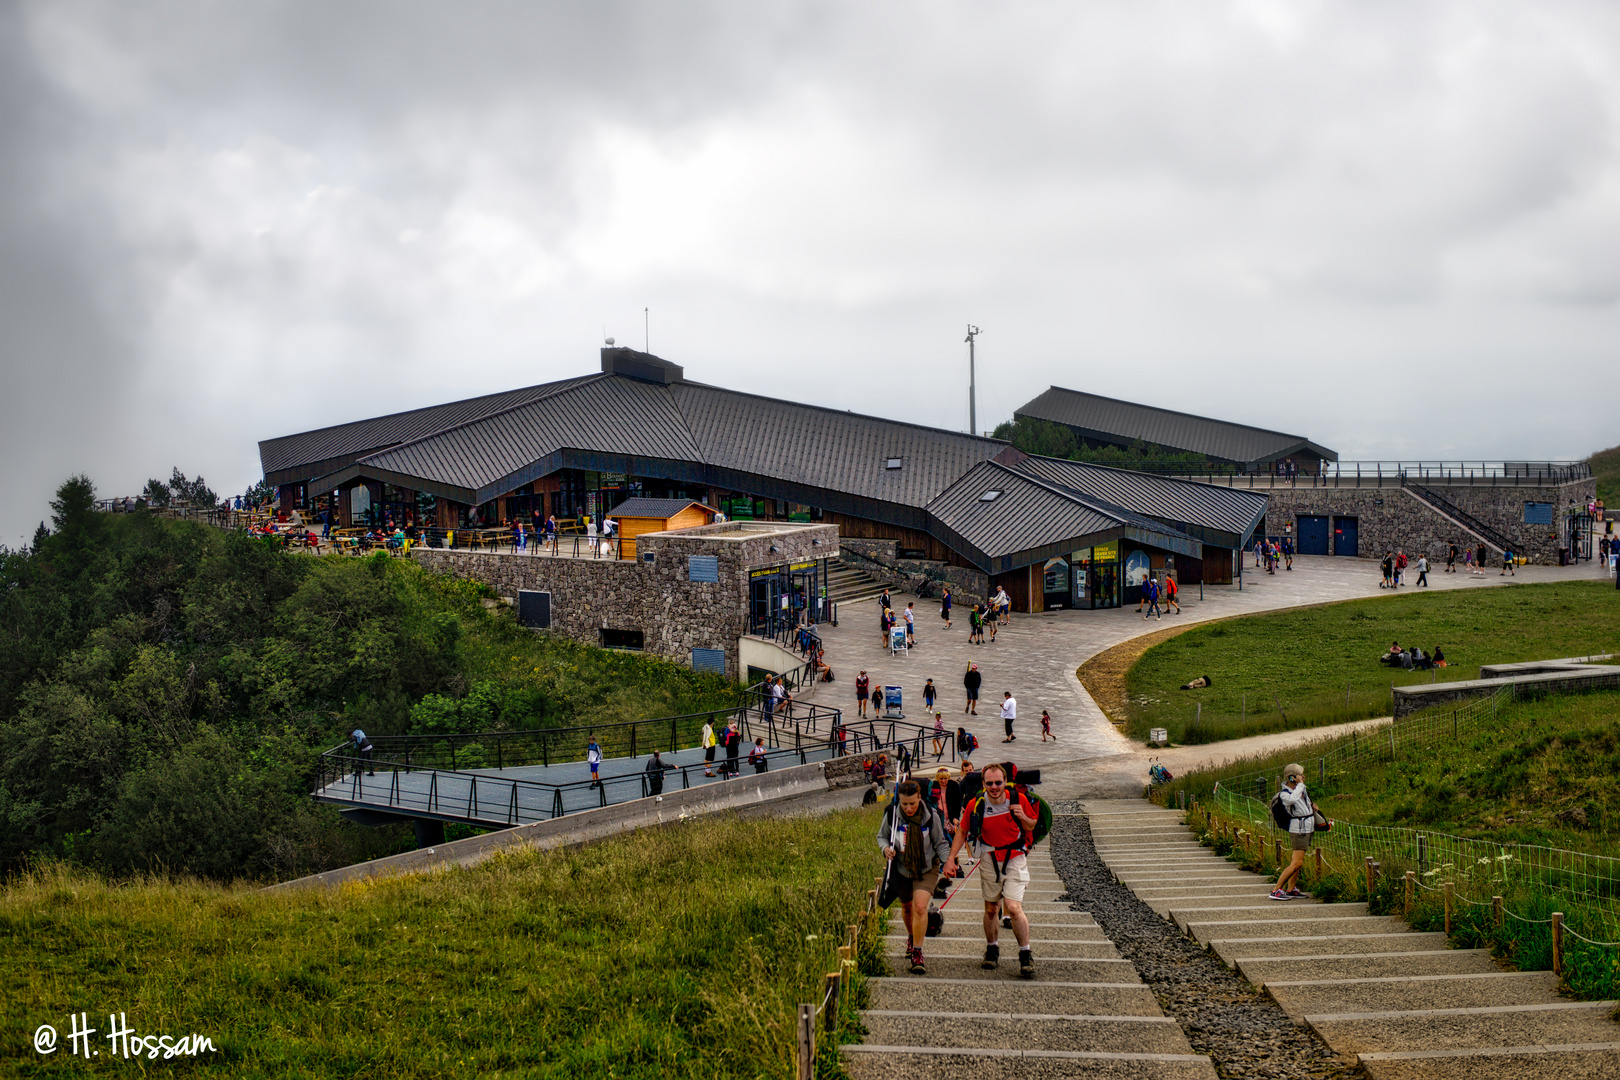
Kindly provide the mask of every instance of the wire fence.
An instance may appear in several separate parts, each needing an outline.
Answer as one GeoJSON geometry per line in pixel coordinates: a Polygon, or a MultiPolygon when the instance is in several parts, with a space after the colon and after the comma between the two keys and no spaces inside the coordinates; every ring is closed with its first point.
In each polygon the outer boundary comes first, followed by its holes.
{"type": "MultiPolygon", "coordinates": [[[[1620,926],[1620,858],[1536,845],[1499,843],[1400,827],[1374,826],[1335,821],[1330,832],[1317,832],[1314,842],[1327,857],[1353,869],[1368,862],[1413,867],[1416,886],[1427,889],[1450,887],[1453,896],[1469,905],[1491,905],[1504,896],[1542,903],[1552,901],[1586,909],[1600,927],[1620,926]]],[[[1430,709],[1384,727],[1355,735],[1330,751],[1304,762],[1307,783],[1323,795],[1365,766],[1398,762],[1450,743],[1492,721],[1504,705],[1517,699],[1518,686],[1508,683],[1491,695],[1455,709],[1430,709]]],[[[1269,802],[1281,779],[1268,769],[1221,778],[1212,792],[1215,809],[1255,835],[1270,840],[1283,836],[1271,818],[1269,802]]],[[[1527,918],[1504,908],[1502,913],[1522,921],[1546,921],[1527,918]]],[[[1591,944],[1613,944],[1584,937],[1591,944]]]]}

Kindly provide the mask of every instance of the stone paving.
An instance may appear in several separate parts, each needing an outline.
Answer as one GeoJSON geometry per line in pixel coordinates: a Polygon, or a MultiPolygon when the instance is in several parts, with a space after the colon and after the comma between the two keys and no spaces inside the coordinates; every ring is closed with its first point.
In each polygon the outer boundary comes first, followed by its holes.
{"type": "MultiPolygon", "coordinates": [[[[1379,588],[1379,567],[1369,560],[1296,555],[1293,571],[1257,572],[1249,554],[1241,586],[1192,586],[1182,589],[1183,614],[1148,622],[1131,607],[1112,610],[1014,614],[992,644],[969,645],[967,613],[958,607],[949,631],[939,617],[938,602],[895,594],[896,612],[915,601],[918,644],[906,654],[892,655],[880,642],[877,600],[839,605],[840,625],[821,627],[827,658],[837,676],[834,684],[817,684],[814,700],[855,713],[854,679],[864,667],[875,685],[901,685],[907,720],[928,723],[921,694],[925,680],[931,677],[939,691],[938,707],[950,732],[963,725],[980,740],[979,761],[1013,759],[1021,766],[1043,768],[1043,793],[1059,799],[1138,794],[1145,782],[1148,752],[1119,733],[1075,677],[1076,667],[1098,653],[1138,635],[1174,624],[1341,600],[1393,595],[1379,588]],[[978,716],[965,716],[962,678],[970,662],[978,663],[983,677],[978,716]],[[1004,745],[999,706],[1004,690],[1012,690],[1018,703],[1015,743],[1004,745]],[[1038,721],[1043,708],[1051,711],[1056,742],[1041,743],[1038,721]]],[[[1594,561],[1575,567],[1525,566],[1512,577],[1431,571],[1429,579],[1434,590],[1494,588],[1523,583],[1606,578],[1608,572],[1594,561]]],[[[1337,729],[1311,729],[1180,750],[1171,769],[1179,771],[1194,763],[1322,737],[1337,729]]]]}

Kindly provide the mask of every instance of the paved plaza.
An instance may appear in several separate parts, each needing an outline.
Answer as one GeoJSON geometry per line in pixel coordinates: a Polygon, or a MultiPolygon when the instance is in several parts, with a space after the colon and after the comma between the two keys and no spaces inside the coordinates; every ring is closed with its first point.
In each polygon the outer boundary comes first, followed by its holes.
{"type": "MultiPolygon", "coordinates": [[[[821,627],[827,660],[837,676],[833,684],[818,683],[813,700],[855,713],[854,680],[863,667],[875,685],[901,685],[907,720],[931,724],[923,707],[922,688],[930,677],[940,691],[939,704],[948,732],[964,725],[981,743],[977,761],[1014,760],[1022,767],[1042,767],[1044,792],[1058,799],[1138,795],[1145,782],[1148,756],[1161,756],[1175,773],[1203,763],[1323,737],[1336,729],[1318,728],[1152,753],[1121,735],[1074,676],[1076,668],[1096,654],[1130,639],[1180,622],[1193,623],[1241,614],[1358,598],[1396,595],[1380,588],[1377,561],[1296,555],[1293,569],[1266,576],[1248,555],[1242,585],[1193,587],[1182,589],[1183,614],[1146,622],[1133,606],[1112,610],[1014,614],[993,644],[969,644],[967,610],[958,605],[949,632],[939,616],[938,601],[894,594],[896,612],[915,601],[918,645],[905,654],[893,655],[881,644],[876,600],[840,605],[838,627],[821,627]],[[970,662],[977,663],[984,678],[977,716],[964,716],[963,677],[970,662]],[[1018,700],[1017,741],[1003,745],[999,704],[1006,689],[1018,700]],[[1040,743],[1040,710],[1050,709],[1057,742],[1040,743]]],[[[1430,571],[1432,590],[1479,589],[1540,582],[1607,578],[1607,571],[1594,561],[1575,567],[1525,566],[1511,577],[1430,571]]]]}

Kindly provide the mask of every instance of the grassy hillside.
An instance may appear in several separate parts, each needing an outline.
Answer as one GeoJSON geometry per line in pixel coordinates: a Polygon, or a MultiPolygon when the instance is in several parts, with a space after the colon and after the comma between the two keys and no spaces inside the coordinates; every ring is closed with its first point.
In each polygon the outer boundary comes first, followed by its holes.
{"type": "Polygon", "coordinates": [[[1142,739],[1152,726],[1166,727],[1175,742],[1204,742],[1390,714],[1389,686],[1431,681],[1431,673],[1387,669],[1375,661],[1396,640],[1428,650],[1441,646],[1451,666],[1438,674],[1439,679],[1476,677],[1478,665],[1620,651],[1620,592],[1605,582],[1591,581],[1438,592],[1411,591],[1325,606],[1241,617],[1194,628],[1149,649],[1127,674],[1128,733],[1142,739]],[[1184,692],[1177,687],[1201,674],[1212,677],[1212,687],[1184,692]],[[1194,725],[1197,705],[1202,704],[1202,725],[1194,725]]]}
{"type": "Polygon", "coordinates": [[[1589,459],[1596,482],[1598,496],[1605,502],[1605,506],[1620,511],[1620,445],[1594,454],[1589,459]]]}
{"type": "Polygon", "coordinates": [[[42,853],[118,874],[163,867],[218,879],[288,877],[363,859],[405,843],[401,829],[361,829],[307,799],[315,755],[359,727],[372,735],[514,729],[633,719],[727,707],[738,692],[722,678],[643,656],[588,647],[521,629],[507,609],[486,610],[487,589],[380,555],[365,559],[310,558],[248,536],[149,516],[96,514],[89,480],[64,483],[53,506],[52,528],[24,552],[0,550],[0,746],[0,870],[42,853]]]}
{"type": "MultiPolygon", "coordinates": [[[[15,1034],[49,1023],[62,1034],[58,1052],[45,1058],[15,1036],[0,1053],[7,1076],[56,1075],[66,1063],[70,1013],[88,1012],[103,1065],[129,1066],[103,1042],[109,1011],[142,1034],[205,1035],[218,1050],[183,1065],[198,1074],[237,1077],[692,1077],[708,1080],[789,1076],[795,1003],[820,1000],[823,973],[836,969],[835,949],[862,906],[878,864],[872,811],[850,811],[810,820],[707,818],[570,851],[514,853],[469,870],[313,891],[267,893],[195,882],[143,882],[116,887],[72,870],[43,870],[13,881],[0,894],[0,972],[8,989],[0,1004],[0,1023],[15,1034]]],[[[853,1038],[853,1001],[844,1038],[853,1038]]]]}

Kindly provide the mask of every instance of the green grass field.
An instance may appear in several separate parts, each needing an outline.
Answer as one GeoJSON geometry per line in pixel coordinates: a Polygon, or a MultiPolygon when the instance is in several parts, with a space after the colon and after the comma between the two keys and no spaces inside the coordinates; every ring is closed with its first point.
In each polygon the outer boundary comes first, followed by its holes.
{"type": "Polygon", "coordinates": [[[207,1035],[218,1052],[152,1066],[236,1077],[699,1077],[710,1080],[790,1075],[795,1002],[820,1000],[823,974],[836,968],[835,949],[861,909],[880,859],[871,840],[872,811],[848,811],[813,820],[706,818],[568,851],[508,854],[470,870],[352,885],[329,891],[266,892],[191,882],[112,884],[78,871],[55,867],[15,880],[0,893],[0,973],[7,988],[0,1010],[11,1036],[0,1056],[5,1075],[43,1077],[90,1066],[70,1059],[70,1014],[87,1013],[104,1068],[140,1068],[112,1055],[104,1039],[109,1013],[122,1013],[138,1034],[207,1035]],[[56,1053],[39,1055],[28,1041],[43,1023],[61,1032],[56,1053]]]}
{"type": "Polygon", "coordinates": [[[1151,727],[1166,727],[1173,742],[1199,743],[1390,715],[1390,686],[1431,681],[1431,673],[1391,670],[1375,662],[1394,640],[1430,651],[1440,645],[1450,665],[1433,676],[1443,680],[1477,677],[1479,665],[1620,652],[1620,591],[1600,580],[1439,592],[1405,590],[1395,595],[1237,618],[1194,628],[1149,649],[1127,674],[1128,734],[1144,739],[1151,727]],[[1212,687],[1186,692],[1177,687],[1200,675],[1211,676],[1212,687]],[[1194,723],[1200,703],[1203,721],[1194,723]]]}

